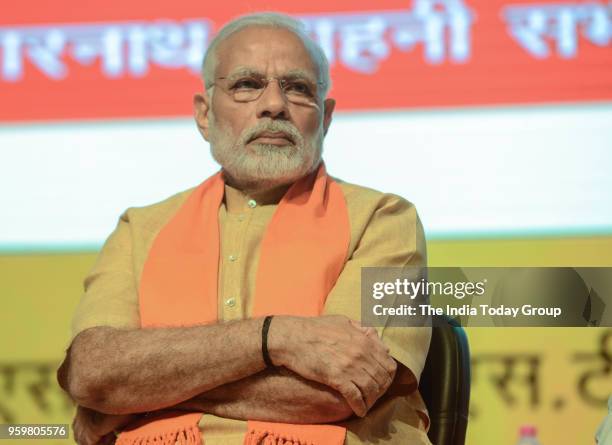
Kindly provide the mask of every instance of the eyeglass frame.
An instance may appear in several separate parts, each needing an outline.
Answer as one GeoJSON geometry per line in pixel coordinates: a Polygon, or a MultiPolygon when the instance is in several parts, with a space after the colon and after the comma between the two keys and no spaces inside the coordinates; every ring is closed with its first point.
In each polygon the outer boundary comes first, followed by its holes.
{"type": "Polygon", "coordinates": [[[245,101],[237,101],[234,96],[234,93],[230,91],[226,91],[227,88],[215,81],[205,85],[207,89],[217,85],[237,103],[244,103],[253,102],[259,100],[268,86],[271,80],[276,80],[283,94],[290,102],[295,103],[288,99],[288,98],[284,88],[284,83],[291,80],[299,79],[308,82],[308,83],[317,87],[317,89],[312,96],[316,100],[319,96],[320,92],[318,88],[325,87],[326,83],[323,81],[313,81],[307,77],[302,76],[291,79],[281,76],[272,76],[268,77],[262,76],[255,72],[247,72],[233,76],[223,76],[215,78],[218,80],[240,80],[242,76],[247,77],[249,76],[258,78],[257,80],[265,82],[261,90],[255,98],[245,101]]]}

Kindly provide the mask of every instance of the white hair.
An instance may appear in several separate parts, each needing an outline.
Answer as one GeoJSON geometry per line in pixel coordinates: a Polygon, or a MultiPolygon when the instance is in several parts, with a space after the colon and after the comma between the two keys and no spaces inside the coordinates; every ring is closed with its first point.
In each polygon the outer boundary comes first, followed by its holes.
{"type": "Polygon", "coordinates": [[[216,50],[219,44],[236,32],[245,28],[259,26],[285,29],[295,34],[303,43],[306,49],[309,53],[318,70],[318,81],[321,87],[319,93],[321,98],[325,98],[331,86],[331,81],[329,71],[329,64],[326,56],[322,48],[309,36],[303,23],[289,16],[282,14],[269,12],[245,15],[237,18],[231,21],[221,28],[208,47],[203,59],[202,68],[202,77],[207,90],[214,81],[217,64],[216,50]]]}

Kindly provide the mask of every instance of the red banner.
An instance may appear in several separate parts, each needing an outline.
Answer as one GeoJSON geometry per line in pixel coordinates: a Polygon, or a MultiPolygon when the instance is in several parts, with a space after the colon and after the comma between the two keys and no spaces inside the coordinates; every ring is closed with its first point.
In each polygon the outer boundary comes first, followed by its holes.
{"type": "Polygon", "coordinates": [[[515,104],[604,101],[612,99],[612,3],[601,1],[455,0],[373,1],[353,1],[338,5],[326,1],[288,2],[275,0],[234,2],[205,9],[201,1],[189,0],[170,2],[121,1],[89,2],[65,0],[30,7],[27,3],[15,3],[0,17],[0,121],[176,116],[191,115],[191,96],[202,88],[198,69],[207,44],[220,26],[235,16],[259,10],[278,10],[302,20],[313,37],[321,44],[331,62],[333,85],[330,95],[336,98],[341,110],[397,109],[515,104]]]}

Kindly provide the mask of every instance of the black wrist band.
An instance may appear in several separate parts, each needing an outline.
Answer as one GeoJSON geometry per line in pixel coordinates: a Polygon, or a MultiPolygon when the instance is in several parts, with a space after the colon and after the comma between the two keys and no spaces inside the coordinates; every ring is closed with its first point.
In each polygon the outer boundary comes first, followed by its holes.
{"type": "Polygon", "coordinates": [[[267,343],[268,332],[270,325],[273,316],[266,316],[263,323],[262,330],[262,351],[263,359],[267,367],[274,367],[274,366],[270,358],[267,343]]]}

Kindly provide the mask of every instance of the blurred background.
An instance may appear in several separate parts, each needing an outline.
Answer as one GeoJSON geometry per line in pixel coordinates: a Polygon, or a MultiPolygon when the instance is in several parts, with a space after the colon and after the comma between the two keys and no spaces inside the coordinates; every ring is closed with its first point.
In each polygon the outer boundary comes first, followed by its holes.
{"type": "MultiPolygon", "coordinates": [[[[612,4],[606,1],[490,0],[354,0],[350,2],[254,0],[216,3],[178,0],[172,2],[59,0],[52,2],[3,4],[0,25],[0,423],[70,423],[74,409],[58,387],[54,376],[69,341],[71,316],[82,292],[82,281],[123,209],[149,204],[198,184],[217,169],[191,118],[192,95],[203,88],[198,74],[203,53],[216,30],[235,15],[264,10],[286,12],[302,20],[330,59],[337,110],[323,151],[329,171],[341,179],[401,195],[415,203],[426,229],[430,266],[612,266],[612,4]]],[[[606,414],[606,399],[612,392],[612,328],[472,328],[467,330],[472,350],[473,382],[467,444],[514,445],[521,425],[535,424],[542,444],[592,444],[596,427],[606,414]]]]}

